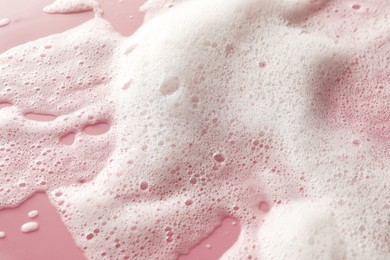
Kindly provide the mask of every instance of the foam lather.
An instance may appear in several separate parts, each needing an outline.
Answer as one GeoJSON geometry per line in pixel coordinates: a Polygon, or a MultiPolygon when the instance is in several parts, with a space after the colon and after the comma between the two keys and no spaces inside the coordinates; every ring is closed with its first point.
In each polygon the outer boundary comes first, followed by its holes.
{"type": "Polygon", "coordinates": [[[237,218],[242,229],[238,241],[221,259],[371,259],[384,260],[390,258],[390,32],[390,1],[240,0],[207,0],[155,1],[144,4],[148,19],[132,37],[121,37],[104,19],[97,17],[71,30],[21,45],[0,55],[0,208],[16,206],[37,191],[46,191],[76,241],[89,259],[175,259],[180,254],[185,253],[206,236],[226,217],[237,218]],[[92,134],[84,130],[93,125],[104,125],[104,132],[92,134]],[[45,120],[34,120],[30,113],[44,115],[45,120]]]}

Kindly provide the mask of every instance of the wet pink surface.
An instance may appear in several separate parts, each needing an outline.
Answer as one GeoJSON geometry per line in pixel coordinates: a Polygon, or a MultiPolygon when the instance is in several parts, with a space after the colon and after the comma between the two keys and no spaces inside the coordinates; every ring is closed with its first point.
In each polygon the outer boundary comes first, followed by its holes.
{"type": "Polygon", "coordinates": [[[17,208],[7,209],[0,210],[0,230],[6,232],[6,237],[0,240],[0,259],[5,260],[47,260],[51,259],[62,260],[70,259],[75,260],[84,260],[85,258],[81,250],[75,244],[69,232],[61,221],[59,213],[56,210],[50,203],[45,193],[37,193],[17,208]],[[39,230],[29,233],[23,233],[19,230],[23,224],[30,221],[35,221],[39,223],[39,230]],[[26,214],[32,210],[39,210],[39,215],[31,219],[26,214]]]}
{"type": "MultiPolygon", "coordinates": [[[[81,251],[75,244],[69,232],[61,221],[60,216],[56,210],[50,203],[45,193],[37,193],[16,208],[0,210],[0,231],[6,231],[6,238],[0,238],[0,260],[46,260],[53,259],[60,260],[64,259],[80,260],[85,259],[81,251]],[[35,221],[39,223],[40,227],[38,231],[26,234],[20,231],[21,225],[29,221],[35,221]],[[39,215],[33,219],[28,218],[27,213],[34,209],[39,210],[39,215]]],[[[1,0],[0,5],[0,18],[7,18],[11,20],[10,24],[4,27],[0,27],[0,53],[20,44],[55,33],[59,33],[76,26],[93,17],[93,13],[89,12],[63,15],[59,14],[53,15],[46,14],[41,9],[53,1],[47,0],[36,0],[32,1],[18,0],[1,0]]],[[[221,225],[215,229],[212,235],[205,239],[197,246],[192,249],[189,254],[180,256],[179,260],[209,260],[218,259],[226,250],[232,246],[237,239],[240,232],[240,225],[232,219],[228,218],[223,221],[221,225]]],[[[146,0],[127,0],[121,1],[99,0],[104,12],[104,18],[111,22],[114,28],[125,36],[131,35],[142,22],[143,14],[138,11],[139,6],[146,0]]],[[[101,122],[101,124],[89,126],[83,129],[85,133],[95,135],[109,131],[109,125],[101,122]]],[[[26,119],[41,121],[48,121],[55,120],[55,116],[49,115],[42,115],[26,114],[26,119]]],[[[64,144],[72,144],[76,133],[71,133],[62,137],[60,142],[64,144]]],[[[11,105],[2,103],[0,108],[11,105]]]]}

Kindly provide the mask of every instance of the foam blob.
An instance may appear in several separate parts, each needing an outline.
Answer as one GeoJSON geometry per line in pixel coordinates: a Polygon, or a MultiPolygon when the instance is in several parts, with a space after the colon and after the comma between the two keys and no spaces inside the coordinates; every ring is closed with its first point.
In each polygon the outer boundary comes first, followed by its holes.
{"type": "Polygon", "coordinates": [[[28,212],[27,215],[29,218],[36,218],[34,217],[38,216],[39,213],[38,210],[32,210],[28,212]]]}
{"type": "Polygon", "coordinates": [[[4,18],[0,19],[0,27],[6,26],[7,25],[11,22],[10,21],[8,18],[4,18]]]}
{"type": "Polygon", "coordinates": [[[98,3],[94,0],[55,0],[52,4],[45,6],[43,9],[44,12],[52,14],[61,14],[76,13],[81,12],[92,11],[99,8],[99,7],[98,3]]]}
{"type": "Polygon", "coordinates": [[[362,1],[357,11],[352,2],[330,1],[202,0],[154,1],[144,4],[148,19],[134,35],[126,38],[116,33],[104,19],[96,18],[74,29],[19,46],[0,55],[0,101],[13,105],[0,109],[0,208],[15,206],[35,192],[46,191],[78,245],[89,259],[176,259],[204,239],[227,217],[236,219],[242,229],[238,240],[221,259],[388,259],[390,255],[389,231],[390,143],[389,19],[390,1],[362,1]],[[26,119],[24,114],[33,112],[56,116],[55,121],[41,122],[26,119]],[[91,134],[87,128],[105,123],[100,134],[91,134]]]}
{"type": "Polygon", "coordinates": [[[39,224],[36,222],[33,221],[25,223],[21,226],[21,231],[24,233],[28,233],[36,231],[39,229],[39,224]]]}
{"type": "Polygon", "coordinates": [[[6,233],[4,231],[0,231],[0,239],[5,238],[6,237],[6,233]]]}

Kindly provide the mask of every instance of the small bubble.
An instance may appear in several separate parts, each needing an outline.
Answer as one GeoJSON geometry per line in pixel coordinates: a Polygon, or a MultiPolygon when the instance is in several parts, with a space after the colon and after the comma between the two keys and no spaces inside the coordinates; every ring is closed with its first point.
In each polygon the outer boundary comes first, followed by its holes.
{"type": "Polygon", "coordinates": [[[189,199],[185,201],[185,205],[188,206],[192,205],[193,203],[193,201],[189,199]]]}
{"type": "Polygon", "coordinates": [[[198,103],[200,99],[199,98],[199,97],[195,95],[191,97],[191,102],[194,103],[198,103]]]}
{"type": "Polygon", "coordinates": [[[270,208],[270,206],[267,202],[263,201],[259,203],[259,208],[261,211],[265,213],[269,212],[270,208]]]}
{"type": "Polygon", "coordinates": [[[89,233],[86,237],[87,240],[90,240],[95,236],[91,233],[89,233]]]}
{"type": "Polygon", "coordinates": [[[360,140],[359,140],[356,139],[351,142],[355,145],[360,145],[361,144],[360,140]]]}
{"type": "Polygon", "coordinates": [[[195,178],[191,178],[190,181],[191,184],[196,184],[197,183],[197,179],[195,178]]]}
{"type": "Polygon", "coordinates": [[[252,144],[256,146],[257,145],[259,145],[260,141],[258,139],[254,139],[253,141],[252,139],[252,144]]]}
{"type": "Polygon", "coordinates": [[[33,218],[37,216],[38,216],[39,213],[38,210],[32,210],[27,213],[27,214],[29,218],[33,218]]]}
{"type": "Polygon", "coordinates": [[[260,68],[264,68],[266,66],[266,62],[264,61],[260,61],[258,64],[258,65],[260,68]]]}
{"type": "Polygon", "coordinates": [[[362,7],[358,4],[353,4],[352,7],[352,9],[357,10],[358,10],[362,7]]]}
{"type": "Polygon", "coordinates": [[[146,182],[141,182],[140,186],[141,190],[146,190],[148,187],[148,183],[146,182]]]}
{"type": "Polygon", "coordinates": [[[225,160],[225,159],[224,155],[218,152],[213,155],[214,160],[220,163],[224,162],[225,160]]]}

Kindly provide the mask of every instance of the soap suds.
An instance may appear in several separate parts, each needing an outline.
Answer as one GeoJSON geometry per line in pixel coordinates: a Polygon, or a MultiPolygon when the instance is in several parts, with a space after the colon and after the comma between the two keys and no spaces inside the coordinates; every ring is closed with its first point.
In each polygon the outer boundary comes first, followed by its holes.
{"type": "Polygon", "coordinates": [[[35,222],[31,221],[33,222],[28,222],[23,224],[21,227],[21,231],[24,233],[28,233],[36,231],[39,229],[39,224],[36,222],[35,222]]]}
{"type": "Polygon", "coordinates": [[[6,233],[4,231],[0,231],[0,239],[5,238],[6,237],[6,233]]]}
{"type": "Polygon", "coordinates": [[[11,22],[10,21],[8,18],[4,18],[0,19],[0,27],[6,26],[7,25],[11,22]]]}
{"type": "Polygon", "coordinates": [[[38,210],[32,210],[27,213],[27,214],[29,218],[36,218],[34,217],[38,216],[39,213],[38,210]]]}
{"type": "Polygon", "coordinates": [[[83,12],[90,11],[101,12],[98,2],[94,0],[55,0],[54,2],[49,5],[45,6],[43,9],[44,12],[51,14],[65,14],[83,12]]]}
{"type": "Polygon", "coordinates": [[[0,105],[0,136],[0,208],[16,206],[36,191],[46,191],[79,246],[89,259],[173,259],[186,252],[209,234],[227,217],[236,218],[241,227],[240,238],[221,259],[388,259],[390,255],[390,193],[390,143],[389,80],[388,75],[390,51],[388,30],[390,5],[388,1],[361,1],[358,8],[344,1],[188,0],[171,2],[162,0],[148,2],[144,7],[150,15],[144,25],[131,37],[121,37],[104,19],[96,18],[74,29],[16,47],[0,55],[0,105]],[[28,114],[45,115],[47,120],[32,120],[28,114]],[[88,131],[98,125],[96,132],[88,131]]]}

